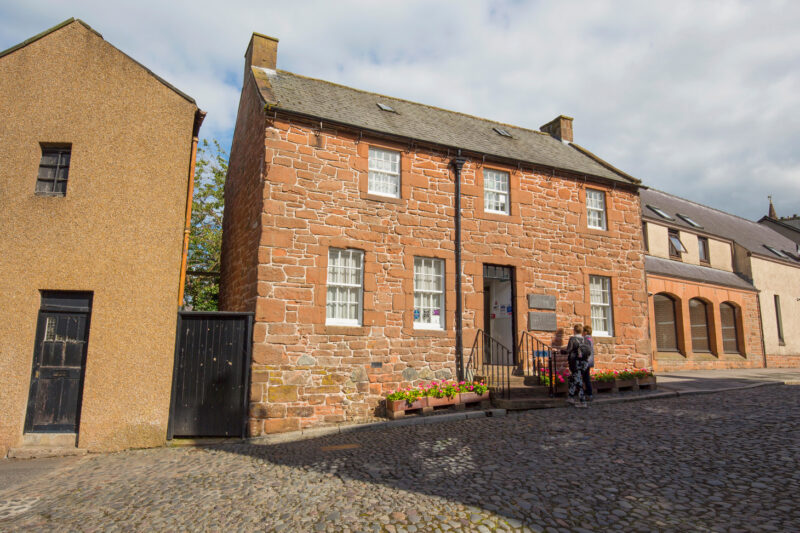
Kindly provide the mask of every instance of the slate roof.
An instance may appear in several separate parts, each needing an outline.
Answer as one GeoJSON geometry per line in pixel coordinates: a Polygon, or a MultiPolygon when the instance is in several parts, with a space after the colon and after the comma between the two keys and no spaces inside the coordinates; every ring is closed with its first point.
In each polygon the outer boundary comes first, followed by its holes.
{"type": "Polygon", "coordinates": [[[741,289],[756,291],[756,289],[753,285],[731,272],[698,265],[689,264],[678,261],[651,256],[645,256],[645,271],[649,274],[659,274],[671,277],[741,289]]]}
{"type": "Polygon", "coordinates": [[[435,107],[363,91],[321,80],[306,77],[280,70],[276,71],[252,66],[253,75],[266,103],[276,109],[366,130],[516,161],[531,163],[627,184],[639,184],[639,180],[624,173],[574,143],[566,144],[545,133],[501,123],[435,107]],[[494,127],[505,129],[513,138],[505,137],[495,132],[494,127]],[[378,103],[390,106],[395,112],[380,110],[378,103]]]}
{"type": "Polygon", "coordinates": [[[797,247],[794,242],[767,226],[700,204],[654,189],[641,189],[640,194],[642,216],[659,224],[724,238],[736,242],[755,255],[790,264],[800,267],[800,261],[792,259],[782,259],[768,250],[765,245],[796,255],[797,247]],[[674,220],[666,220],[649,209],[646,205],[654,205],[674,218],[674,220]],[[676,215],[679,213],[686,215],[703,227],[696,228],[676,215]]]}
{"type": "MultiPolygon", "coordinates": [[[[77,19],[73,17],[66,20],[48,29],[43,31],[20,43],[0,52],[0,58],[1,58],[29,45],[70,24],[77,23],[83,26],[89,31],[95,34],[102,39],[105,40],[102,35],[81,19],[77,19]]],[[[129,59],[144,69],[161,83],[179,95],[193,104],[197,104],[192,97],[181,91],[161,77],[139,62],[109,43],[108,44],[117,50],[129,59]]]]}

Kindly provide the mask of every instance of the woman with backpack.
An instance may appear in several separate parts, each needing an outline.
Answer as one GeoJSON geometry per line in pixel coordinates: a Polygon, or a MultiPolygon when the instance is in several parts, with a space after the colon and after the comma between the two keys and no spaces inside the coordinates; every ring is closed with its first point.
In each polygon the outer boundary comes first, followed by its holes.
{"type": "Polygon", "coordinates": [[[583,324],[575,324],[573,329],[574,333],[569,340],[566,349],[561,350],[562,354],[566,353],[568,357],[568,363],[570,371],[569,385],[568,392],[569,396],[568,400],[576,406],[586,407],[583,377],[588,364],[588,360],[591,350],[582,335],[583,331],[583,324]],[[576,405],[575,400],[576,394],[580,403],[576,405]]]}
{"type": "Polygon", "coordinates": [[[594,367],[594,347],[592,335],[592,326],[586,325],[583,329],[583,337],[584,341],[589,347],[591,351],[588,357],[586,367],[582,375],[582,379],[585,387],[586,396],[589,402],[593,400],[593,393],[590,373],[590,369],[594,367]]]}

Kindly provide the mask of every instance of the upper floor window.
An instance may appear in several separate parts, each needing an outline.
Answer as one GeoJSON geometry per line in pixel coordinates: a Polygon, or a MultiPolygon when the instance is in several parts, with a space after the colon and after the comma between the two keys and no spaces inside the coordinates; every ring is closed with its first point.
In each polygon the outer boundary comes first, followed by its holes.
{"type": "Polygon", "coordinates": [[[369,160],[368,193],[396,198],[400,198],[400,154],[398,152],[371,147],[369,149],[369,160]]]}
{"type": "Polygon", "coordinates": [[[444,261],[440,259],[415,257],[414,262],[414,327],[420,329],[444,329],[444,261]]]}
{"type": "Polygon", "coordinates": [[[605,195],[603,191],[588,189],[586,191],[587,215],[587,224],[589,228],[605,230],[607,229],[605,200],[605,195]]]}
{"type": "Polygon", "coordinates": [[[593,333],[598,336],[613,336],[612,304],[611,285],[609,277],[592,275],[590,278],[590,288],[591,318],[593,333]]]}
{"type": "Polygon", "coordinates": [[[509,214],[509,173],[491,169],[484,169],[484,211],[492,213],[509,214]]]}
{"type": "Polygon", "coordinates": [[[360,326],[362,322],[363,282],[363,252],[355,249],[340,249],[330,248],[328,262],[326,325],[360,326]]]}
{"type": "Polygon", "coordinates": [[[681,254],[686,252],[685,248],[680,240],[678,230],[668,230],[669,248],[669,254],[671,258],[681,259],[681,254]]]}
{"type": "Polygon", "coordinates": [[[709,248],[709,243],[707,238],[705,237],[698,236],[698,250],[699,258],[700,262],[706,263],[710,263],[709,248]]]}
{"type": "Polygon", "coordinates": [[[58,196],[65,196],[71,153],[71,146],[42,146],[42,155],[39,167],[36,185],[36,194],[58,196]]]}

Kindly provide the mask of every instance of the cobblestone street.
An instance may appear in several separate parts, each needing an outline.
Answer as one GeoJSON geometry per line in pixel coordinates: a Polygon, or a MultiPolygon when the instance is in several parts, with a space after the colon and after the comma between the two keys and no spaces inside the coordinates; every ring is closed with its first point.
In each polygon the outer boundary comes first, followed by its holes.
{"type": "Polygon", "coordinates": [[[530,411],[518,415],[342,434],[281,445],[227,444],[202,448],[167,448],[87,456],[48,473],[0,490],[0,530],[133,530],[404,531],[788,531],[800,531],[800,386],[772,386],[723,393],[566,409],[530,411]]]}

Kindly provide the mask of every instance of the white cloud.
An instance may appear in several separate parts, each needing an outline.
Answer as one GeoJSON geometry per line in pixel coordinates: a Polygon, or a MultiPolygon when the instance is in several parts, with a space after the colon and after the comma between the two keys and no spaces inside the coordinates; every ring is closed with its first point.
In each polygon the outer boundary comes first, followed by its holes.
{"type": "Polygon", "coordinates": [[[158,2],[147,0],[112,7],[101,1],[74,2],[68,7],[59,1],[22,0],[0,7],[0,47],[11,46],[72,15],[83,19],[103,34],[106,39],[190,95],[209,113],[202,134],[227,140],[232,133],[239,96],[244,52],[252,30],[280,38],[278,67],[293,72],[533,128],[562,113],[574,116],[576,141],[652,186],[755,219],[766,213],[766,194],[773,194],[779,215],[800,211],[800,60],[800,3],[783,1],[671,2],[440,2],[418,1],[396,2],[345,1],[331,2],[158,2]]]}

